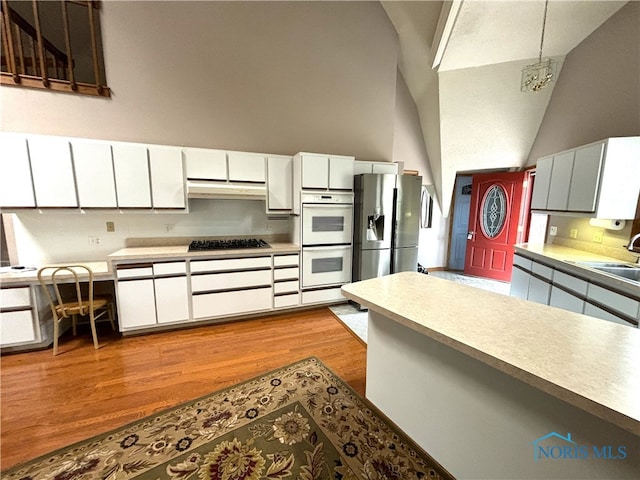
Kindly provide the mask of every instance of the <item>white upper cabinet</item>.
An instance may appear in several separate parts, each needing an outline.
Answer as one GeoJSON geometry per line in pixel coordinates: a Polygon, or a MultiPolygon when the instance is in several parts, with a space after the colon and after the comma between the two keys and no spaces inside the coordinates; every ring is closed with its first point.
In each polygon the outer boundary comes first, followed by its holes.
{"type": "Polygon", "coordinates": [[[253,153],[233,152],[228,152],[228,181],[236,182],[265,183],[266,179],[265,164],[265,155],[253,153]]]}
{"type": "Polygon", "coordinates": [[[389,162],[373,162],[372,167],[372,173],[377,174],[398,174],[398,164],[389,162]]]}
{"type": "Polygon", "coordinates": [[[320,155],[308,154],[303,154],[301,157],[301,184],[302,188],[315,189],[329,189],[329,157],[320,155]]]}
{"type": "Polygon", "coordinates": [[[354,159],[353,157],[339,156],[329,156],[329,189],[338,189],[353,190],[353,165],[354,159]]]}
{"type": "Polygon", "coordinates": [[[201,148],[184,148],[183,150],[186,166],[187,178],[197,180],[214,180],[227,181],[227,151],[201,148]]]}
{"type": "Polygon", "coordinates": [[[35,199],[32,181],[30,164],[26,136],[17,134],[0,133],[1,154],[0,157],[0,207],[35,207],[35,199]]]}
{"type": "Polygon", "coordinates": [[[586,216],[608,219],[633,219],[640,192],[640,176],[638,172],[640,157],[640,137],[611,138],[556,154],[539,160],[537,166],[531,208],[535,210],[570,213],[575,216],[586,216]]]}
{"type": "Polygon", "coordinates": [[[119,208],[151,208],[151,195],[149,165],[146,146],[137,144],[118,143],[112,145],[113,159],[115,175],[118,204],[119,208]]]}
{"type": "Polygon", "coordinates": [[[292,184],[292,157],[286,156],[267,156],[267,188],[268,192],[267,199],[267,212],[288,211],[292,210],[293,205],[292,184]]]}
{"type": "Polygon", "coordinates": [[[352,190],[353,186],[354,162],[354,157],[346,156],[305,153],[298,153],[294,158],[294,191],[301,189],[331,190],[333,189],[340,190],[352,190]]]}
{"type": "Polygon", "coordinates": [[[28,142],[37,207],[78,207],[78,203],[69,140],[63,137],[29,136],[28,142]]]}
{"type": "Polygon", "coordinates": [[[153,204],[153,208],[177,208],[182,209],[186,207],[185,186],[184,172],[182,158],[182,151],[179,147],[149,146],[149,158],[151,183],[153,204]]]}
{"type": "Polygon", "coordinates": [[[110,144],[103,142],[72,139],[71,144],[80,208],[117,208],[117,203],[113,164],[110,144]]]}

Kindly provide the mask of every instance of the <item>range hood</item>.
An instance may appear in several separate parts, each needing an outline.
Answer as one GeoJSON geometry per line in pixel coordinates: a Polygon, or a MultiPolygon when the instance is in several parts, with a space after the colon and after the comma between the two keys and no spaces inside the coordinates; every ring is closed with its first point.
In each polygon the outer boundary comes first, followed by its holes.
{"type": "Polygon", "coordinates": [[[266,200],[267,191],[265,184],[248,184],[220,182],[201,180],[187,180],[187,194],[188,198],[226,199],[266,200]]]}

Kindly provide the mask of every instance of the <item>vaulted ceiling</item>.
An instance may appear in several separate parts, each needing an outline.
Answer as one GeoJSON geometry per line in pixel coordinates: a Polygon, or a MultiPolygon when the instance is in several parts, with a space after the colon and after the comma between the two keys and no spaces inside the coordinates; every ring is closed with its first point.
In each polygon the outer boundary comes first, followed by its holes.
{"type": "MultiPolygon", "coordinates": [[[[435,189],[444,217],[449,214],[456,173],[501,169],[517,169],[525,165],[553,91],[554,84],[535,93],[520,92],[521,68],[538,61],[545,3],[541,0],[521,1],[454,0],[409,2],[385,1],[381,2],[399,36],[399,66],[417,107],[435,189]]],[[[543,57],[553,56],[557,61],[559,76],[566,55],[624,5],[627,1],[575,1],[551,0],[548,6],[544,38],[543,57]]]]}

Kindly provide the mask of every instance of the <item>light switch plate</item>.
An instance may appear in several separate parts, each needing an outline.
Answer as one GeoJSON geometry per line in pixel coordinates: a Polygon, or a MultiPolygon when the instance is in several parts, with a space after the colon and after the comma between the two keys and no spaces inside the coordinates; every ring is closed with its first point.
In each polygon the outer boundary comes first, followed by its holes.
{"type": "Polygon", "coordinates": [[[578,234],[578,230],[576,229],[570,229],[570,233],[569,234],[570,238],[575,239],[576,239],[578,234]]]}

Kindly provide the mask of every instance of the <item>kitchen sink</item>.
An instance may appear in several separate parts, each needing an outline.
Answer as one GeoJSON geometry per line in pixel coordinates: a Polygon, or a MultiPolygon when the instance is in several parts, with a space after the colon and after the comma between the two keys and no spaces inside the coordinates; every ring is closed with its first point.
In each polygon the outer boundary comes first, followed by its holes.
{"type": "Polygon", "coordinates": [[[617,277],[635,282],[640,283],[640,266],[628,263],[604,262],[575,262],[579,265],[586,267],[617,277]]]}
{"type": "Polygon", "coordinates": [[[632,266],[625,265],[618,267],[591,267],[599,271],[610,274],[627,279],[637,282],[640,282],[640,269],[632,266]]]}

